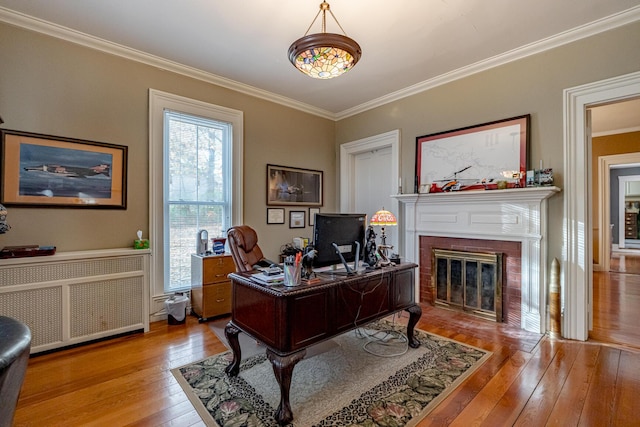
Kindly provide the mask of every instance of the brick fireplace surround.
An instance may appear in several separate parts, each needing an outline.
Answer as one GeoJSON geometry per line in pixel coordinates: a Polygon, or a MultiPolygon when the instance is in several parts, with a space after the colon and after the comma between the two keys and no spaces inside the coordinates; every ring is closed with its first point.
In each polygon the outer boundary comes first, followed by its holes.
{"type": "Polygon", "coordinates": [[[481,252],[503,252],[506,257],[503,268],[506,279],[503,284],[503,318],[506,323],[529,331],[541,333],[546,332],[547,280],[547,222],[547,199],[559,191],[558,187],[538,187],[531,188],[485,191],[474,191],[428,194],[410,194],[393,196],[399,201],[399,224],[404,230],[404,259],[420,264],[417,277],[419,293],[416,297],[422,302],[433,303],[431,280],[431,248],[463,250],[481,252]]]}
{"type": "Polygon", "coordinates": [[[521,315],[520,311],[521,305],[520,277],[521,267],[521,244],[517,242],[490,240],[470,239],[442,237],[420,236],[419,247],[420,254],[419,258],[420,301],[434,305],[435,299],[435,289],[431,279],[432,269],[432,249],[440,249],[486,253],[504,253],[502,270],[503,274],[502,294],[503,322],[516,327],[521,327],[521,315]]]}

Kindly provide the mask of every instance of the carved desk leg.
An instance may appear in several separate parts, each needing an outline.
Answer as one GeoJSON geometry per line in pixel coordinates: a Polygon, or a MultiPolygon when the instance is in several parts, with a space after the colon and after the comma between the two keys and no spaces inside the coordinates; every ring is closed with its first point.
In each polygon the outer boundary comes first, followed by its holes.
{"type": "Polygon", "coordinates": [[[420,341],[414,337],[414,329],[416,325],[422,314],[422,310],[419,305],[415,305],[405,310],[410,314],[409,320],[407,326],[407,335],[409,342],[409,346],[412,348],[416,348],[420,346],[420,341]]]}
{"type": "Polygon", "coordinates": [[[280,403],[274,415],[275,419],[281,426],[289,423],[293,420],[293,416],[290,405],[290,400],[289,396],[291,380],[294,367],[296,363],[303,359],[306,354],[306,350],[304,349],[295,353],[285,356],[280,356],[268,349],[266,350],[267,358],[271,361],[275,377],[280,387],[280,392],[281,396],[280,403]]]}
{"type": "Polygon", "coordinates": [[[232,350],[233,355],[233,359],[231,363],[224,369],[226,373],[231,376],[237,376],[239,372],[240,365],[241,359],[241,351],[238,336],[240,330],[230,322],[225,326],[225,336],[232,350]]]}

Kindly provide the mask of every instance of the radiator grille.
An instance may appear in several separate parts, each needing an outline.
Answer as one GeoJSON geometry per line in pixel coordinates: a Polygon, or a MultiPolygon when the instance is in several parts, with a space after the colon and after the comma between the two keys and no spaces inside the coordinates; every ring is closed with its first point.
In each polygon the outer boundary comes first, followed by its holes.
{"type": "Polygon", "coordinates": [[[144,260],[142,256],[135,256],[131,257],[111,258],[99,259],[101,258],[69,262],[55,262],[13,267],[4,269],[0,269],[0,287],[34,283],[38,283],[77,278],[128,272],[141,271],[144,267],[144,260]]]}
{"type": "Polygon", "coordinates": [[[76,255],[71,253],[63,259],[52,257],[39,257],[20,264],[0,264],[0,314],[12,317],[22,321],[30,327],[32,335],[31,353],[36,353],[140,329],[148,330],[149,254],[131,250],[118,255],[83,252],[76,255]]]}
{"type": "Polygon", "coordinates": [[[138,277],[124,279],[112,280],[74,285],[70,287],[71,315],[71,338],[75,338],[143,323],[144,288],[142,279],[138,277]]]}
{"type": "Polygon", "coordinates": [[[21,320],[29,327],[32,333],[32,348],[43,345],[62,341],[63,337],[62,332],[62,289],[59,287],[52,287],[16,292],[0,293],[0,314],[21,320]]]}

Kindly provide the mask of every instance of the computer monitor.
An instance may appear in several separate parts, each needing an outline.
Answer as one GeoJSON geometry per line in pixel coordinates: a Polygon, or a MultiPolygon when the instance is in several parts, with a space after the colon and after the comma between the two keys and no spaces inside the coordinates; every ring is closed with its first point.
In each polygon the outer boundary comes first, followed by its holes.
{"type": "Polygon", "coordinates": [[[315,218],[313,236],[313,247],[318,251],[313,263],[313,267],[324,267],[339,264],[343,264],[348,273],[358,269],[356,264],[354,268],[349,268],[346,264],[363,259],[366,222],[366,214],[316,213],[315,218]]]}

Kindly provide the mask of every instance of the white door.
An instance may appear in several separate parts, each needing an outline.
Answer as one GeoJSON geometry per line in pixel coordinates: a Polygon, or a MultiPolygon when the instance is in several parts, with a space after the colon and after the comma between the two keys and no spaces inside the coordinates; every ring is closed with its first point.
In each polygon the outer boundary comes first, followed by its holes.
{"type": "MultiPolygon", "coordinates": [[[[403,243],[401,236],[402,225],[399,216],[397,200],[390,196],[398,194],[400,178],[399,155],[399,147],[400,135],[398,130],[348,143],[342,145],[340,162],[341,166],[341,189],[340,200],[341,212],[366,213],[369,220],[375,212],[383,208],[392,212],[399,218],[399,226],[390,226],[385,228],[387,243],[394,246],[393,252],[402,254],[399,244],[403,243]]],[[[374,227],[375,231],[378,236],[377,242],[380,243],[380,227],[374,227]]]]}
{"type": "MultiPolygon", "coordinates": [[[[392,155],[391,146],[355,155],[354,182],[354,212],[359,213],[366,213],[369,221],[378,210],[383,208],[392,212],[397,216],[398,212],[394,212],[391,195],[397,193],[397,181],[394,189],[389,174],[389,166],[392,161],[392,155]]],[[[398,252],[397,227],[387,226],[385,230],[387,244],[394,245],[392,252],[398,252]]],[[[376,235],[380,238],[380,229],[375,227],[376,235]]]]}

